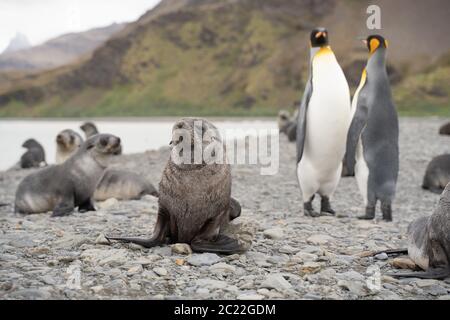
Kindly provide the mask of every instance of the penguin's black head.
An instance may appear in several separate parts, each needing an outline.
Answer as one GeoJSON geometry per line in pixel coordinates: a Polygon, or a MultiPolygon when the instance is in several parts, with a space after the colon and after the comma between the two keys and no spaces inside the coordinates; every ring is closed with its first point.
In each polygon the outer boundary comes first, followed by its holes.
{"type": "Polygon", "coordinates": [[[327,46],[328,44],[328,31],[324,28],[317,28],[311,31],[310,39],[311,47],[320,47],[327,46]]]}
{"type": "Polygon", "coordinates": [[[374,53],[379,47],[387,48],[388,46],[388,42],[380,35],[371,35],[365,40],[364,41],[366,44],[370,53],[374,53]]]}

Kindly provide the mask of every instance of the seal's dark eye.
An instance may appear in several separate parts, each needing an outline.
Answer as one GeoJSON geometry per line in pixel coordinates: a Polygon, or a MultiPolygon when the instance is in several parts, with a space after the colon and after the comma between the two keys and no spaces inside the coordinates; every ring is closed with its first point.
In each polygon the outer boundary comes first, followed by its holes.
{"type": "Polygon", "coordinates": [[[107,146],[108,142],[108,139],[107,138],[104,138],[100,139],[100,145],[103,147],[107,146]]]}

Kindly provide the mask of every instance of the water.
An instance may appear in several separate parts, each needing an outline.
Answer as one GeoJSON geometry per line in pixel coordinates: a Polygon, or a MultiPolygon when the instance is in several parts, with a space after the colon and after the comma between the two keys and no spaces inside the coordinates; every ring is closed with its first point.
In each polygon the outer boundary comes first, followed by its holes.
{"type": "MultiPolygon", "coordinates": [[[[83,133],[79,127],[83,122],[79,120],[0,120],[0,170],[6,170],[18,162],[25,149],[21,147],[22,143],[29,138],[33,138],[43,145],[45,150],[47,163],[54,163],[55,159],[56,146],[55,139],[57,134],[64,129],[71,129],[78,132],[84,137],[83,133]]],[[[124,153],[137,153],[160,148],[168,145],[171,139],[171,129],[176,119],[170,120],[110,120],[94,121],[100,132],[114,134],[120,137],[122,141],[124,153]]],[[[249,130],[276,129],[277,125],[275,121],[265,120],[220,120],[213,123],[221,130],[222,134],[227,133],[227,137],[234,136],[240,137],[243,132],[230,132],[230,129],[234,129],[249,130]]]]}

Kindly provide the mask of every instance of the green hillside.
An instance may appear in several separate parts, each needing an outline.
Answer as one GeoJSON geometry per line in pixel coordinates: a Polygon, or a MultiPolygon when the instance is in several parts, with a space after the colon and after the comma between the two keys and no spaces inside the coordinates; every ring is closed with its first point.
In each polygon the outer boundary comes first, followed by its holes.
{"type": "MultiPolygon", "coordinates": [[[[73,65],[42,73],[26,76],[3,87],[0,80],[0,116],[56,117],[123,116],[175,116],[188,115],[247,116],[273,116],[282,108],[293,108],[298,104],[307,75],[308,49],[308,34],[312,27],[323,24],[330,28],[332,45],[349,79],[358,79],[366,54],[362,45],[354,40],[359,33],[352,24],[344,25],[342,21],[333,17],[343,13],[362,17],[358,24],[363,25],[366,17],[359,12],[364,9],[365,1],[356,1],[258,0],[217,0],[185,1],[167,0],[121,32],[87,58],[73,65]]],[[[399,58],[395,54],[389,66],[395,83],[394,92],[400,113],[410,115],[435,114],[450,115],[448,97],[449,69],[426,66],[417,71],[408,67],[414,57],[410,55],[399,58]]],[[[392,38],[399,37],[393,30],[392,38]]],[[[431,56],[423,61],[433,61],[431,56]]]]}

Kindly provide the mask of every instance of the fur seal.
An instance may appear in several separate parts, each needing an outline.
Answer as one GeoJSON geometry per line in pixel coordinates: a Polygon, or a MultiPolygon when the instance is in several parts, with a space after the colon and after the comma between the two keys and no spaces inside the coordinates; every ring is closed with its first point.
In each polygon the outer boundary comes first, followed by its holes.
{"type": "Polygon", "coordinates": [[[115,237],[108,236],[107,239],[135,243],[148,248],[168,243],[189,243],[193,251],[200,252],[210,252],[226,254],[240,253],[245,250],[237,240],[224,235],[223,230],[228,225],[229,221],[240,216],[241,210],[240,203],[231,197],[231,170],[230,165],[219,161],[208,162],[204,152],[196,159],[196,150],[205,150],[211,146],[220,147],[214,148],[210,155],[213,159],[225,159],[225,148],[216,127],[208,121],[200,118],[183,118],[175,123],[172,130],[171,154],[165,168],[159,185],[158,214],[152,237],[148,239],[115,237]],[[183,157],[185,161],[179,161],[179,157],[183,157]]]}
{"type": "Polygon", "coordinates": [[[34,139],[28,139],[21,145],[28,150],[21,156],[20,163],[20,168],[34,168],[41,167],[46,165],[44,148],[34,139]]]}
{"type": "Polygon", "coordinates": [[[438,207],[434,213],[428,217],[422,217],[415,220],[409,225],[407,233],[408,237],[408,249],[391,250],[388,252],[393,254],[408,253],[409,257],[421,268],[426,271],[417,272],[397,273],[390,273],[389,276],[402,277],[409,277],[431,279],[444,279],[450,275],[450,195],[450,182],[444,190],[440,198],[438,207]]]}
{"type": "Polygon", "coordinates": [[[445,187],[450,181],[450,154],[444,154],[436,157],[431,160],[426,169],[426,170],[422,185],[422,188],[430,191],[436,193],[441,194],[445,187]]]}
{"type": "Polygon", "coordinates": [[[130,171],[114,169],[106,169],[98,183],[93,197],[95,201],[103,201],[111,198],[115,198],[119,200],[134,200],[139,199],[143,196],[148,194],[149,195],[158,196],[158,193],[154,186],[140,175],[130,171]]]}
{"type": "Polygon", "coordinates": [[[441,126],[439,130],[439,134],[444,135],[450,135],[450,122],[447,123],[441,126]]]}
{"type": "Polygon", "coordinates": [[[92,137],[83,143],[75,155],[62,164],[50,166],[29,175],[24,178],[20,183],[16,192],[15,201],[15,212],[27,214],[53,211],[53,216],[62,216],[71,213],[76,206],[80,212],[95,210],[92,203],[91,198],[94,192],[96,184],[102,175],[107,165],[108,158],[113,155],[120,146],[120,139],[115,136],[107,134],[101,134],[92,137]]]}
{"type": "Polygon", "coordinates": [[[94,123],[90,122],[84,122],[80,127],[80,129],[84,132],[85,136],[86,140],[87,139],[92,136],[99,133],[98,129],[97,128],[94,123]]]}
{"type": "Polygon", "coordinates": [[[289,112],[285,110],[280,110],[278,114],[278,121],[277,119],[278,124],[279,132],[287,135],[289,141],[292,142],[296,140],[297,130],[297,124],[298,110],[295,111],[291,119],[291,117],[289,112]]]}
{"type": "Polygon", "coordinates": [[[56,140],[57,147],[56,156],[56,164],[60,164],[64,162],[74,154],[75,154],[83,142],[83,138],[79,134],[74,131],[70,129],[67,129],[62,131],[57,135],[56,140]]]}

